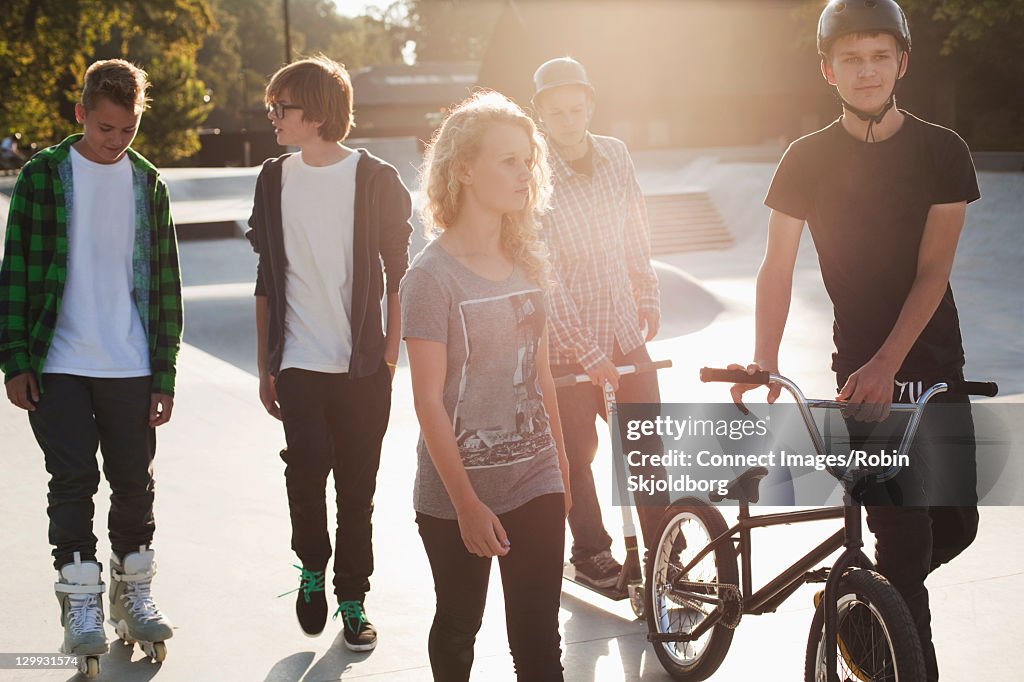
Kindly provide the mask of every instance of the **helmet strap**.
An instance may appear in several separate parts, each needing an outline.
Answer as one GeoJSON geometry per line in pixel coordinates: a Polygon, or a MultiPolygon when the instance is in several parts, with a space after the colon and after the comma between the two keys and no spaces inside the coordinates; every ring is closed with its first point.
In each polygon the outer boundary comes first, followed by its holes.
{"type": "MultiPolygon", "coordinates": [[[[872,114],[856,107],[848,102],[836,90],[836,93],[844,109],[857,116],[860,120],[869,122],[865,137],[865,142],[874,141],[873,127],[881,122],[889,111],[894,107],[896,90],[902,77],[898,76],[891,92],[885,104],[878,113],[872,114]]],[[[904,57],[907,53],[901,50],[899,65],[898,69],[902,70],[904,57]]]]}

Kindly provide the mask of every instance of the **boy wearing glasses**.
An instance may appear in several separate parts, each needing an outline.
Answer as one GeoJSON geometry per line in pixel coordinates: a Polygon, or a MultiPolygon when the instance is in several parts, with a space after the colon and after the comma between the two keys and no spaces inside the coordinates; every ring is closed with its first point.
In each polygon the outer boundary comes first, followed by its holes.
{"type": "Polygon", "coordinates": [[[255,294],[260,399],[269,414],[283,422],[288,449],[282,451],[292,527],[292,547],[302,564],[295,612],[305,635],[318,636],[326,624],[325,571],[333,549],[328,535],[325,487],[328,474],[333,471],[337,498],[337,526],[334,583],[347,648],[357,651],[373,650],[377,638],[363,605],[373,567],[371,518],[382,440],[389,421],[392,376],[398,359],[400,337],[399,284],[407,268],[412,201],[395,168],[365,151],[342,145],[352,124],[352,90],[349,75],[341,65],[322,56],[293,63],[275,72],[266,89],[267,111],[279,144],[298,147],[299,151],[266,161],[257,181],[248,237],[259,256],[255,294]],[[382,325],[382,299],[387,295],[387,321],[382,325]]]}
{"type": "Polygon", "coordinates": [[[81,655],[83,662],[107,651],[102,595],[105,590],[93,529],[94,502],[100,478],[96,449],[103,453],[103,472],[112,489],[108,526],[111,549],[110,620],[120,637],[139,641],[148,655],[162,661],[172,626],[155,605],[150,589],[155,570],[153,536],[155,428],[171,420],[176,364],[182,329],[182,305],[176,240],[167,190],[156,169],[130,147],[148,103],[146,72],[122,59],[97,61],[88,68],[75,114],[84,131],[36,154],[23,168],[13,191],[0,278],[0,367],[5,375],[7,399],[26,412],[50,475],[48,496],[49,538],[58,575],[55,591],[61,608],[64,653],[81,655]]]}

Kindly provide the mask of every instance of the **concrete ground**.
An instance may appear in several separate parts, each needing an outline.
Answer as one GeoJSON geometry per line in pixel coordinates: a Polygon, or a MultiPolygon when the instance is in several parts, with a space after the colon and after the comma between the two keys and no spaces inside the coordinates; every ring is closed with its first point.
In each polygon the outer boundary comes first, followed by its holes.
{"type": "MultiPolygon", "coordinates": [[[[385,440],[375,512],[376,570],[366,608],[380,631],[380,644],[372,654],[352,654],[343,647],[336,622],[318,639],[305,639],[293,618],[293,595],[276,598],[296,585],[279,449],[284,442],[281,426],[263,412],[257,398],[251,300],[254,258],[245,241],[236,239],[182,243],[187,327],[173,421],[159,430],[156,550],[160,568],[154,594],[177,627],[165,664],[155,665],[116,643],[103,661],[103,679],[129,681],[321,681],[343,679],[414,681],[430,679],[425,640],[433,610],[432,580],[413,520],[411,501],[417,431],[407,367],[401,365],[395,378],[391,427],[385,440]]],[[[752,346],[753,279],[763,247],[766,213],[759,203],[773,164],[757,161],[704,162],[699,174],[738,240],[733,250],[674,256],[658,268],[665,290],[666,333],[651,344],[651,355],[676,362],[661,378],[665,402],[728,400],[723,386],[698,384],[697,367],[748,360],[752,346]]],[[[1021,508],[983,508],[980,536],[968,552],[930,577],[935,637],[944,681],[1022,680],[1012,653],[1024,633],[1018,614],[1024,601],[1024,545],[1020,544],[1021,508]]],[[[982,174],[984,201],[971,208],[953,280],[961,309],[971,377],[999,380],[1009,400],[1021,401],[1024,385],[1020,362],[1023,235],[1019,232],[1024,174],[982,174]]],[[[0,406],[0,445],[6,474],[0,479],[0,579],[5,599],[0,615],[0,653],[55,652],[61,636],[46,534],[46,472],[24,414],[4,402],[0,406]]],[[[607,601],[575,585],[565,585],[560,616],[567,681],[668,680],[627,605],[607,601]]],[[[745,618],[715,679],[790,682],[801,678],[813,589],[805,586],[775,614],[745,618]]],[[[800,258],[789,331],[784,341],[781,367],[811,394],[829,395],[830,311],[811,252],[800,258]]],[[[755,538],[755,583],[761,584],[835,528],[831,521],[761,531],[755,538]]],[[[514,680],[504,632],[500,580],[494,571],[485,622],[477,641],[474,680],[514,680]]],[[[0,671],[0,680],[72,680],[74,671],[0,671]]],[[[102,562],[110,552],[104,533],[108,491],[104,483],[97,497],[96,524],[102,562]]],[[[617,509],[607,507],[605,517],[621,557],[617,509]]],[[[611,491],[608,467],[597,466],[599,491],[611,491]]],[[[660,166],[656,175],[663,188],[673,183],[660,166]]]]}

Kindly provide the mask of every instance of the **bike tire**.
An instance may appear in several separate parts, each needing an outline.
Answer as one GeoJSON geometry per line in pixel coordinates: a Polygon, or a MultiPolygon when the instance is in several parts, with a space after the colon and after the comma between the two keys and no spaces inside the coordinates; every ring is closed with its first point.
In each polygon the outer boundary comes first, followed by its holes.
{"type": "MultiPolygon", "coordinates": [[[[853,568],[844,575],[839,586],[836,658],[838,679],[865,682],[923,682],[926,678],[924,659],[915,624],[906,604],[896,589],[881,575],[875,571],[853,568]],[[843,639],[843,630],[848,632],[848,642],[843,639]]],[[[805,663],[805,682],[825,682],[827,678],[825,661],[824,632],[824,600],[815,610],[809,633],[805,663]]]]}
{"type": "MultiPolygon", "coordinates": [[[[646,616],[649,632],[667,634],[691,631],[704,619],[698,615],[699,609],[672,600],[668,585],[673,578],[708,583],[707,597],[717,596],[719,592],[715,585],[738,586],[737,554],[732,541],[726,542],[705,557],[688,576],[669,577],[673,554],[679,550],[684,558],[687,553],[692,557],[712,540],[728,530],[724,517],[718,509],[697,498],[683,498],[667,510],[658,529],[656,551],[648,557],[646,572],[646,616]],[[686,540],[686,547],[680,550],[676,539],[681,534],[686,540]]],[[[720,667],[731,644],[734,630],[721,624],[717,624],[695,642],[652,642],[658,660],[673,679],[694,682],[707,679],[720,667]]],[[[677,570],[691,559],[674,564],[677,570]]],[[[704,605],[705,613],[713,607],[704,605]]]]}

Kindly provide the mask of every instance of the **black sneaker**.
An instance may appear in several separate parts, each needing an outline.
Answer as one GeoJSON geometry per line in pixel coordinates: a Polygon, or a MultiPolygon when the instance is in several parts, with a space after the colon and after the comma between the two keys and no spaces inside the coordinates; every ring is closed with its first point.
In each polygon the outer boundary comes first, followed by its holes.
{"type": "Polygon", "coordinates": [[[293,566],[300,570],[300,586],[293,590],[278,596],[284,596],[293,592],[298,592],[295,609],[297,618],[301,628],[305,635],[309,637],[319,636],[323,631],[326,623],[328,608],[325,593],[325,574],[324,570],[312,571],[300,566],[293,566]]]}
{"type": "Polygon", "coordinates": [[[366,651],[373,650],[377,643],[377,633],[375,628],[368,620],[362,602],[354,600],[341,601],[339,606],[333,617],[336,619],[340,614],[343,620],[344,638],[345,646],[352,651],[366,651]]]}
{"type": "Polygon", "coordinates": [[[573,561],[577,581],[596,587],[606,589],[615,586],[618,580],[622,567],[613,557],[610,550],[604,550],[589,557],[573,561]]]}

